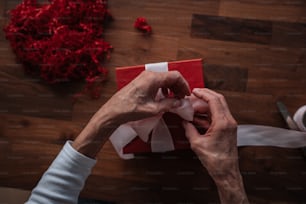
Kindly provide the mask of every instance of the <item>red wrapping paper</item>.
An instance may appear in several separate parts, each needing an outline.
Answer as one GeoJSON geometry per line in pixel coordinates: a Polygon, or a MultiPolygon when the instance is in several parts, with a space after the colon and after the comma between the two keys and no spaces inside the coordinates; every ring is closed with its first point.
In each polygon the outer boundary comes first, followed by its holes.
{"type": "MultiPolygon", "coordinates": [[[[179,71],[189,84],[191,90],[194,88],[204,88],[204,83],[203,66],[202,59],[192,59],[194,60],[189,60],[170,62],[168,64],[168,71],[176,70],[179,71]]],[[[176,150],[189,148],[189,143],[184,133],[184,129],[182,126],[182,119],[178,116],[172,113],[166,113],[162,116],[167,125],[171,134],[173,141],[174,146],[176,150]]],[[[136,77],[143,71],[145,70],[145,65],[139,65],[137,66],[121,67],[116,69],[116,76],[118,89],[120,89],[126,85],[136,77]]],[[[124,147],[123,152],[126,153],[140,153],[151,152],[151,148],[150,139],[147,143],[143,141],[138,137],[137,137],[124,147]]]]}

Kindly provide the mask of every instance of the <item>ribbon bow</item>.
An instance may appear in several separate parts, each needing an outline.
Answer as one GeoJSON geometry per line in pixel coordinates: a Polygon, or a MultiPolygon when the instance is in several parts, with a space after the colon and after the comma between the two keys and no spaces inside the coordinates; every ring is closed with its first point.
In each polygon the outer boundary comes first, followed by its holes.
{"type": "MultiPolygon", "coordinates": [[[[130,159],[134,158],[134,154],[123,154],[123,148],[133,140],[137,136],[141,138],[144,142],[148,142],[150,134],[152,131],[151,142],[151,146],[152,152],[164,152],[174,150],[174,146],[172,137],[168,128],[162,116],[164,114],[161,114],[154,117],[149,118],[137,121],[129,122],[120,126],[113,133],[110,138],[110,140],[118,154],[121,158],[126,159],[130,159]]],[[[169,111],[178,115],[185,120],[189,121],[193,121],[194,110],[189,99],[181,99],[181,103],[182,105],[169,111]]]]}

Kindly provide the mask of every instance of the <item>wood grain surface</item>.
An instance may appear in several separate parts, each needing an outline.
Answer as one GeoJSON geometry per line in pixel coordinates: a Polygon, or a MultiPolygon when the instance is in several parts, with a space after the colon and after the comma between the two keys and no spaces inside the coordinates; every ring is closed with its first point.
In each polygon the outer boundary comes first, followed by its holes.
{"type": "MultiPolygon", "coordinates": [[[[116,92],[115,67],[166,61],[200,58],[204,58],[204,77],[207,86],[225,95],[234,116],[240,124],[259,124],[287,128],[276,106],[276,101],[281,99],[287,106],[289,111],[293,113],[306,102],[306,4],[304,0],[188,0],[154,0],[109,0],[109,7],[114,17],[113,21],[106,30],[105,37],[114,47],[111,58],[105,65],[109,71],[108,81],[103,84],[101,99],[93,100],[85,96],[76,101],[72,100],[73,95],[81,90],[82,83],[68,84],[56,87],[50,87],[38,79],[25,75],[21,66],[16,60],[1,29],[0,34],[0,186],[31,190],[56,156],[66,140],[73,140],[92,115],[116,92]],[[133,28],[133,23],[137,16],[145,16],[153,28],[153,35],[144,36],[133,28]]],[[[98,161],[82,192],[80,197],[111,201],[118,203],[215,203],[219,202],[215,185],[194,154],[189,150],[162,154],[138,155],[136,159],[127,161],[120,159],[108,141],[98,156],[98,161]]],[[[266,147],[239,147],[240,167],[248,196],[252,203],[306,203],[306,163],[300,149],[293,149],[266,147]]],[[[18,4],[20,0],[0,0],[0,23],[2,28],[7,22],[9,17],[7,11],[18,4]]]]}

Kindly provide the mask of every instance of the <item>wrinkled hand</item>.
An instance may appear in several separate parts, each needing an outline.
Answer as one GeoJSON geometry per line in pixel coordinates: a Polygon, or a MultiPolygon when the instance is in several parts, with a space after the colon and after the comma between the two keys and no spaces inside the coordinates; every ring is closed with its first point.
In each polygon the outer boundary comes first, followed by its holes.
{"type": "Polygon", "coordinates": [[[156,115],[160,113],[168,111],[169,109],[177,107],[181,105],[179,98],[184,98],[185,96],[190,94],[189,85],[179,72],[175,71],[165,72],[158,72],[144,71],[130,83],[119,91],[105,104],[103,108],[109,108],[114,116],[119,123],[124,123],[130,121],[139,120],[148,117],[156,115]],[[162,89],[164,94],[167,95],[169,91],[173,92],[175,96],[174,98],[167,98],[157,101],[155,98],[160,87],[162,89]]]}
{"type": "Polygon", "coordinates": [[[193,124],[185,121],[183,124],[185,128],[186,135],[190,142],[192,150],[196,153],[200,160],[214,180],[217,186],[221,203],[231,204],[234,203],[249,203],[244,189],[243,182],[239,169],[237,146],[237,124],[230,112],[227,103],[222,95],[208,89],[194,89],[193,94],[190,98],[193,102],[193,107],[196,113],[195,115],[194,122],[196,125],[207,129],[206,134],[200,134],[193,124]],[[197,117],[197,114],[202,114],[202,117],[197,117]]]}
{"type": "Polygon", "coordinates": [[[177,98],[183,98],[191,93],[190,92],[188,84],[179,72],[175,71],[165,72],[157,72],[144,71],[140,75],[110,98],[94,115],[86,126],[75,140],[72,146],[81,153],[93,158],[95,157],[114,130],[122,124],[131,121],[138,120],[165,112],[172,108],[180,106],[182,102],[177,98]],[[156,100],[156,96],[159,89],[163,90],[163,94],[167,96],[170,90],[174,94],[175,98],[167,98],[159,100],[156,100]]]}
{"type": "Polygon", "coordinates": [[[194,123],[198,126],[203,127],[207,130],[205,134],[201,135],[194,126],[193,124],[186,122],[183,123],[186,131],[186,135],[190,142],[192,150],[196,153],[202,163],[213,177],[225,175],[233,169],[236,170],[238,167],[237,140],[237,124],[230,112],[227,103],[222,95],[208,89],[196,89],[192,91],[194,95],[190,97],[193,101],[195,112],[197,113],[206,114],[206,118],[199,118],[195,116],[194,123]]]}

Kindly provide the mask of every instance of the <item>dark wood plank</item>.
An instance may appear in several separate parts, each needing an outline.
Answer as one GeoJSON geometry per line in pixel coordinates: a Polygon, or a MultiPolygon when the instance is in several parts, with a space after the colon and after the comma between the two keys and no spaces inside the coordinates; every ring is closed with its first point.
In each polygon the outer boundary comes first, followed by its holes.
{"type": "Polygon", "coordinates": [[[255,20],[238,18],[226,17],[204,15],[194,14],[192,19],[191,34],[192,37],[210,39],[227,41],[244,42],[272,45],[274,46],[291,47],[304,48],[306,43],[306,23],[301,23],[283,22],[277,21],[255,20]]]}
{"type": "Polygon", "coordinates": [[[288,0],[268,0],[270,1],[262,0],[221,0],[220,3],[219,15],[223,16],[244,18],[248,19],[265,20],[270,20],[292,22],[301,22],[306,23],[306,4],[304,0],[296,0],[292,1],[288,0]]]}
{"type": "Polygon", "coordinates": [[[71,119],[73,99],[71,95],[66,94],[62,95],[58,92],[51,90],[48,86],[39,84],[36,80],[32,81],[28,79],[19,79],[16,77],[7,73],[0,71],[0,107],[1,113],[20,114],[20,115],[37,116],[53,118],[71,119]]]}
{"type": "Polygon", "coordinates": [[[24,203],[28,200],[28,196],[29,198],[31,192],[30,191],[26,191],[18,189],[8,188],[4,188],[0,187],[0,195],[6,195],[0,197],[0,203],[8,203],[12,204],[16,203],[24,203]]]}
{"type": "Polygon", "coordinates": [[[300,150],[298,149],[293,149],[258,147],[245,147],[239,148],[240,168],[244,179],[244,183],[250,201],[254,203],[266,203],[271,201],[275,202],[294,203],[301,203],[305,202],[304,190],[306,187],[305,182],[301,182],[306,179],[305,168],[305,161],[300,150]],[[285,165],[289,163],[292,165],[285,165]]]}
{"type": "Polygon", "coordinates": [[[247,88],[248,74],[248,70],[244,68],[241,68],[237,66],[229,66],[212,64],[208,64],[204,63],[204,77],[205,85],[207,88],[214,89],[232,91],[236,91],[245,92],[247,88]]]}
{"type": "Polygon", "coordinates": [[[268,67],[257,67],[256,69],[254,68],[249,70],[248,91],[250,92],[257,93],[261,93],[272,94],[275,96],[281,96],[306,95],[306,90],[300,88],[306,86],[306,82],[305,78],[306,74],[306,70],[300,67],[296,68],[296,70],[290,72],[279,69],[272,69],[268,67]]]}
{"type": "Polygon", "coordinates": [[[276,106],[276,98],[269,94],[259,94],[236,92],[227,91],[219,90],[215,91],[220,92],[225,96],[228,103],[231,111],[233,115],[239,124],[249,124],[268,125],[278,127],[287,127],[279,112],[276,106]]]}
{"type": "MultiPolygon", "coordinates": [[[[0,24],[1,28],[5,28],[4,27],[6,24],[6,20],[7,22],[6,18],[0,17],[0,24]]],[[[5,39],[5,36],[3,31],[0,31],[0,41],[5,39]]],[[[3,49],[5,47],[3,46],[0,47],[1,48],[3,49]]]]}
{"type": "MultiPolygon", "coordinates": [[[[166,203],[200,203],[199,201],[206,203],[218,203],[219,201],[215,186],[209,177],[203,177],[201,173],[195,175],[199,176],[196,181],[195,176],[185,175],[180,176],[173,172],[173,174],[159,175],[151,175],[152,179],[154,179],[160,184],[144,183],[136,183],[126,182],[125,180],[105,177],[103,178],[95,176],[89,177],[88,182],[88,188],[82,192],[81,196],[92,198],[101,199],[101,197],[107,200],[116,201],[116,203],[166,203]],[[104,183],[104,187],[99,184],[98,180],[104,183]],[[101,186],[100,188],[94,187],[99,185],[101,186]],[[169,179],[172,177],[177,179],[169,179]],[[117,182],[117,186],[113,184],[117,182]],[[121,192],[119,196],[117,192],[121,192]]],[[[183,160],[179,161],[175,162],[184,162],[183,160]]],[[[163,161],[161,165],[165,165],[163,161]]]]}
{"type": "Polygon", "coordinates": [[[0,17],[3,18],[4,17],[4,13],[6,6],[6,1],[0,1],[0,17]]]}
{"type": "MultiPolygon", "coordinates": [[[[4,139],[6,141],[16,141],[21,144],[25,144],[46,143],[58,145],[62,145],[67,140],[71,140],[75,138],[83,127],[78,123],[61,120],[49,119],[33,117],[16,115],[10,114],[1,114],[0,117],[3,124],[1,127],[1,139],[4,139]]],[[[38,146],[37,149],[43,151],[43,149],[38,146]]]]}
{"type": "Polygon", "coordinates": [[[19,4],[23,1],[20,0],[14,0],[10,1],[3,1],[4,8],[3,15],[3,16],[7,18],[8,16],[9,18],[9,13],[11,9],[13,9],[19,4]]]}
{"type": "Polygon", "coordinates": [[[268,21],[254,20],[235,18],[215,16],[197,14],[193,14],[192,18],[191,33],[191,37],[210,39],[228,41],[242,42],[246,42],[262,44],[270,44],[272,36],[272,23],[268,21]]]}
{"type": "MultiPolygon", "coordinates": [[[[273,31],[272,40],[271,44],[274,45],[284,47],[305,48],[306,46],[306,23],[296,23],[280,22],[277,22],[273,23],[273,31]]],[[[305,8],[305,13],[306,11],[306,6],[305,8]]]]}

